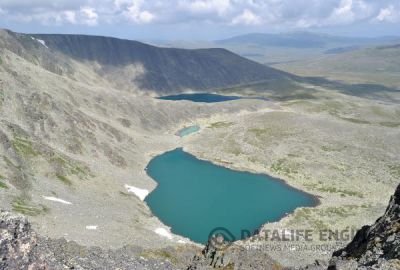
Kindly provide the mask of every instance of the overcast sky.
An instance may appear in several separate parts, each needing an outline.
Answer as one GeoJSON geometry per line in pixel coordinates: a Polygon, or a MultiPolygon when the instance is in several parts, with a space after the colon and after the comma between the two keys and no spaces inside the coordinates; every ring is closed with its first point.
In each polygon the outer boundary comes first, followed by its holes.
{"type": "Polygon", "coordinates": [[[149,40],[164,39],[175,40],[184,39],[188,40],[219,39],[239,34],[254,32],[313,31],[344,35],[361,36],[400,35],[400,0],[191,0],[75,0],[0,0],[0,28],[7,28],[19,32],[42,33],[73,33],[96,34],[134,39],[149,40]]]}

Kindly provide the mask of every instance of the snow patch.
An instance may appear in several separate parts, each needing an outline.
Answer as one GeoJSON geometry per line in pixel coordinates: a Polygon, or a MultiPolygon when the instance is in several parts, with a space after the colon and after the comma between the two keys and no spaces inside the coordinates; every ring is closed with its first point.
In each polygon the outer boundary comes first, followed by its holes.
{"type": "Polygon", "coordinates": [[[129,193],[133,193],[143,201],[149,193],[149,191],[145,189],[138,188],[133,186],[125,185],[125,187],[129,193]]]}
{"type": "Polygon", "coordinates": [[[42,197],[46,200],[62,203],[63,204],[72,205],[72,203],[59,198],[51,197],[44,196],[42,197]]]}
{"type": "Polygon", "coordinates": [[[37,42],[39,43],[44,46],[44,47],[48,49],[49,48],[46,44],[44,40],[39,39],[32,37],[31,36],[32,40],[38,41],[37,42]]]}
{"type": "Polygon", "coordinates": [[[90,230],[97,230],[98,226],[96,225],[89,225],[85,227],[87,228],[85,229],[90,230]]]}
{"type": "Polygon", "coordinates": [[[177,243],[182,244],[186,244],[187,242],[183,240],[178,240],[177,243]]]}
{"type": "Polygon", "coordinates": [[[154,232],[161,236],[165,237],[171,240],[173,239],[171,238],[173,238],[171,233],[164,228],[158,228],[154,230],[154,232]]]}

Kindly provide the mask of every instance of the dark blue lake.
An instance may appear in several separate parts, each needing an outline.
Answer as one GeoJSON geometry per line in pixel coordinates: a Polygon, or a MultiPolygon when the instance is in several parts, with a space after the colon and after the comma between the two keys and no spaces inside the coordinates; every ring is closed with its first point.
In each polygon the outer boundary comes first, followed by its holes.
{"type": "Polygon", "coordinates": [[[180,100],[186,100],[196,102],[212,103],[228,101],[242,99],[242,97],[238,96],[228,96],[215,94],[207,93],[193,93],[189,94],[185,94],[171,95],[159,97],[158,99],[167,100],[179,101],[180,100]]]}
{"type": "Polygon", "coordinates": [[[317,205],[318,201],[315,197],[289,186],[282,181],[266,175],[232,170],[224,167],[215,165],[207,161],[200,160],[180,149],[176,149],[158,156],[151,160],[147,168],[147,172],[158,184],[157,188],[147,196],[146,201],[153,213],[165,224],[171,227],[173,233],[184,236],[198,243],[206,243],[211,231],[219,226],[227,229],[234,235],[236,240],[241,239],[241,230],[255,231],[264,223],[277,221],[287,214],[299,207],[311,207],[317,205]]]}

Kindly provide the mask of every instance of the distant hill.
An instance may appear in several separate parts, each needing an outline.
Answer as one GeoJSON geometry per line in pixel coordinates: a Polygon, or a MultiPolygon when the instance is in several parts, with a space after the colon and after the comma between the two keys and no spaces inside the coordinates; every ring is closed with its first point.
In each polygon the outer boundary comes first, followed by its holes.
{"type": "Polygon", "coordinates": [[[274,47],[303,48],[325,48],[329,47],[333,44],[349,45],[376,44],[396,41],[400,40],[400,37],[382,37],[374,38],[352,37],[333,36],[324,34],[319,34],[307,32],[294,32],[292,33],[271,34],[261,33],[254,33],[237,36],[227,39],[216,41],[217,44],[253,44],[261,46],[274,47]]]}
{"type": "Polygon", "coordinates": [[[400,88],[400,79],[398,74],[400,74],[400,44],[393,44],[395,45],[380,46],[354,50],[337,54],[326,55],[314,59],[285,63],[274,64],[273,66],[283,70],[303,76],[314,76],[316,75],[337,80],[343,80],[355,82],[378,83],[391,87],[400,88]]]}
{"type": "Polygon", "coordinates": [[[225,49],[204,49],[192,50],[168,48],[160,48],[135,41],[96,36],[72,35],[29,35],[44,42],[48,48],[78,61],[98,65],[97,72],[105,76],[112,81],[116,80],[119,85],[125,85],[134,84],[139,90],[151,90],[159,92],[177,92],[185,90],[205,90],[249,83],[287,76],[284,72],[273,69],[239,56],[225,49]],[[124,76],[115,76],[115,74],[124,74],[124,76]]]}

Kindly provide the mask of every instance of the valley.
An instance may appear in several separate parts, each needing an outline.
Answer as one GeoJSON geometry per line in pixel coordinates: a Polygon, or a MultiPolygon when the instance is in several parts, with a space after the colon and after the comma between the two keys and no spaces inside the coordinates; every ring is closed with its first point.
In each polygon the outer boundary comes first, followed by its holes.
{"type": "MultiPolygon", "coordinates": [[[[81,245],[115,249],[128,245],[141,246],[146,256],[169,259],[179,250],[200,250],[202,246],[174,232],[154,215],[146,202],[146,196],[156,189],[158,183],[149,176],[146,169],[153,158],[178,148],[199,159],[237,171],[268,175],[283,180],[290,186],[318,197],[320,204],[314,207],[300,207],[280,220],[264,224],[262,229],[311,229],[316,235],[321,230],[359,229],[363,225],[373,223],[383,212],[400,176],[400,105],[400,91],[392,85],[381,86],[379,81],[324,80],[289,74],[294,67],[282,71],[247,60],[225,50],[165,50],[133,42],[107,38],[83,36],[26,35],[0,30],[0,201],[3,209],[28,216],[35,230],[41,235],[56,239],[64,237],[81,245]],[[212,103],[194,102],[178,98],[160,99],[156,97],[206,91],[218,96],[241,97],[212,103]],[[180,136],[175,135],[191,125],[199,128],[180,136]],[[170,253],[160,252],[163,248],[171,248],[170,253]],[[176,77],[176,67],[181,75],[176,77]],[[160,68],[157,63],[166,64],[160,68]]],[[[332,252],[349,241],[334,242],[335,250],[313,250],[312,246],[326,243],[319,241],[306,242],[299,240],[301,244],[308,245],[310,249],[297,250],[277,249],[267,254],[282,266],[295,266],[313,263],[315,258],[328,259],[332,252]]],[[[266,243],[251,239],[235,242],[234,246],[257,249],[266,243]]]]}

